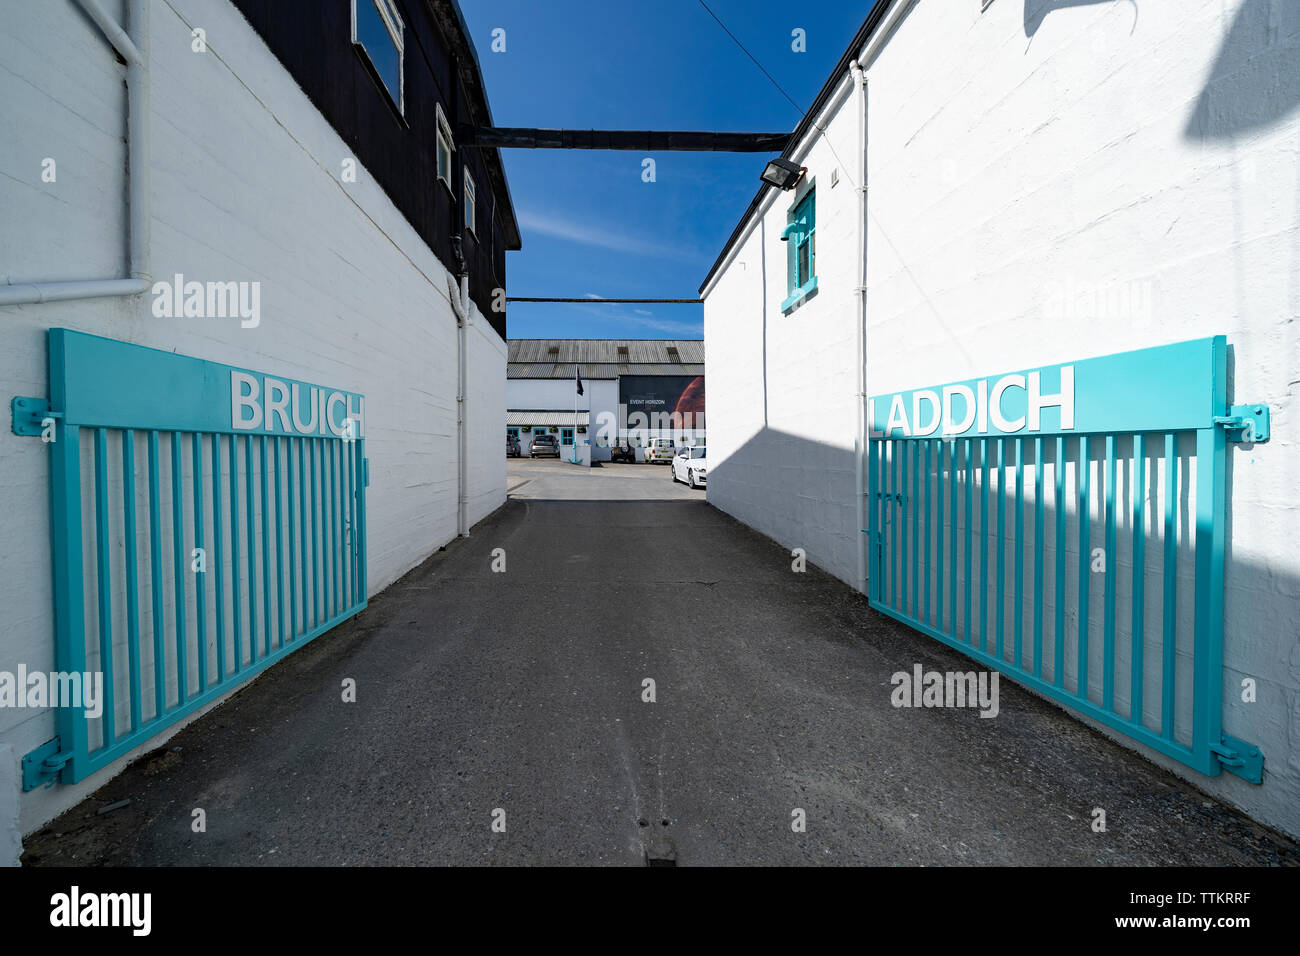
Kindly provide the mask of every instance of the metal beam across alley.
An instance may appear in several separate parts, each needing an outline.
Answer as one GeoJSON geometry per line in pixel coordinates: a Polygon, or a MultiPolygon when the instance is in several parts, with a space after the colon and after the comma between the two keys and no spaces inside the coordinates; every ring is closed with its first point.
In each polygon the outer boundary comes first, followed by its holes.
{"type": "Polygon", "coordinates": [[[698,298],[603,298],[577,297],[515,297],[507,296],[506,302],[559,303],[624,303],[647,304],[701,304],[702,300],[698,298]]]}
{"type": "Polygon", "coordinates": [[[782,153],[789,140],[791,133],[639,130],[599,130],[522,128],[467,126],[461,128],[458,145],[492,148],[627,150],[650,151],[694,151],[782,153]]]}

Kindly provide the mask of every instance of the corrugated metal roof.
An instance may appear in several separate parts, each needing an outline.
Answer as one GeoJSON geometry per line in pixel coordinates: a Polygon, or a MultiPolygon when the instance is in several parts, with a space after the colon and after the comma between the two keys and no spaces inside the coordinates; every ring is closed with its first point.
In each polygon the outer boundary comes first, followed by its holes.
{"type": "Polygon", "coordinates": [[[508,362],[513,363],[540,363],[657,364],[676,365],[681,363],[700,364],[704,363],[704,341],[698,340],[536,339],[509,339],[508,344],[508,362]]]}
{"type": "MultiPolygon", "coordinates": [[[[584,380],[612,380],[624,375],[704,375],[705,371],[703,363],[646,363],[624,364],[586,363],[579,366],[584,380]]],[[[574,379],[575,368],[574,364],[523,362],[510,362],[507,367],[508,379],[574,379]]]]}
{"type": "Polygon", "coordinates": [[[581,425],[585,426],[590,424],[590,412],[584,410],[577,413],[576,419],[573,411],[536,410],[507,410],[507,417],[506,426],[511,427],[536,426],[568,426],[581,425]]]}

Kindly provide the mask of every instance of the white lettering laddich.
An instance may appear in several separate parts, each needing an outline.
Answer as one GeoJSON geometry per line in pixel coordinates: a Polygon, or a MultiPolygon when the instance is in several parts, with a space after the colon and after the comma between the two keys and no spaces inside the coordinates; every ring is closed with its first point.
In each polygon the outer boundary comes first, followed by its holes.
{"type": "Polygon", "coordinates": [[[1070,365],[1060,367],[1060,393],[1053,395],[1042,395],[1040,391],[1040,371],[1030,372],[1028,376],[1028,428],[1031,432],[1040,430],[1040,413],[1042,408],[1050,406],[1060,407],[1060,429],[1065,430],[1074,429],[1074,367],[1070,365]]]}

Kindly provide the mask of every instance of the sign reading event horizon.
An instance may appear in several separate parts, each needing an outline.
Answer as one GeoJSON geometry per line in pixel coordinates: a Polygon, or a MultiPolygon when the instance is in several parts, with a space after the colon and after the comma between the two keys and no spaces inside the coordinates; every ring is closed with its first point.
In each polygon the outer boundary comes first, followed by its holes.
{"type": "Polygon", "coordinates": [[[1199,429],[1212,419],[1214,390],[1210,385],[1223,375],[1223,336],[1191,341],[872,397],[867,410],[871,439],[980,437],[1023,434],[1044,435],[1153,430],[1168,431],[1199,429]]]}
{"type": "Polygon", "coordinates": [[[66,420],[87,426],[225,433],[239,433],[360,439],[364,437],[364,397],[358,394],[63,329],[50,330],[52,361],[62,367],[61,377],[78,384],[67,396],[51,396],[66,403],[66,420]]]}

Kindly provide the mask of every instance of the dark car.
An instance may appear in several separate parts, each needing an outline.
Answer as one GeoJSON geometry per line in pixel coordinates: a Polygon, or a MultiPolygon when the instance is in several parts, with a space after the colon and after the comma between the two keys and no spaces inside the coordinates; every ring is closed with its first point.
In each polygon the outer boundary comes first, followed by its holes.
{"type": "Polygon", "coordinates": [[[636,458],[635,450],[630,447],[613,446],[611,453],[611,462],[619,462],[636,463],[636,458]]]}
{"type": "Polygon", "coordinates": [[[548,456],[560,457],[560,448],[556,436],[547,434],[533,436],[530,456],[534,458],[541,456],[548,456]]]}

